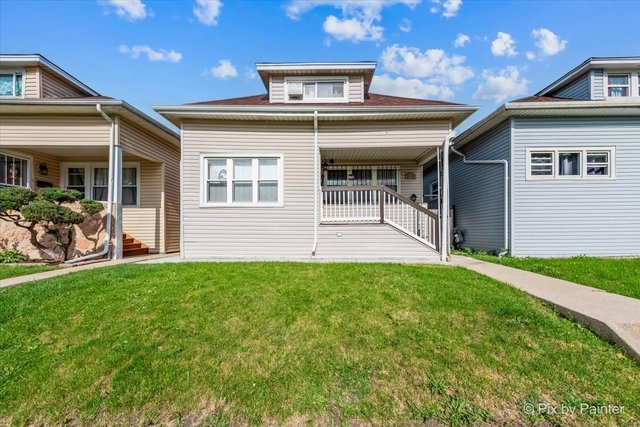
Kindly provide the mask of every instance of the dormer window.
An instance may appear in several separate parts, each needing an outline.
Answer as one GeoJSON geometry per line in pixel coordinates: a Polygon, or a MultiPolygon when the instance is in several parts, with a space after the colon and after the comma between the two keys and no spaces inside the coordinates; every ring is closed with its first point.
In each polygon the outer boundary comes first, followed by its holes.
{"type": "Polygon", "coordinates": [[[23,73],[19,72],[11,73],[4,73],[0,73],[0,97],[22,97],[23,93],[23,73]]]}
{"type": "Polygon", "coordinates": [[[630,78],[629,74],[608,74],[608,97],[625,97],[630,96],[630,78]]]}
{"type": "Polygon", "coordinates": [[[347,81],[347,77],[338,77],[340,78],[330,77],[323,78],[317,77],[291,77],[285,78],[286,96],[287,102],[347,102],[348,100],[346,95],[347,91],[346,87],[347,81]]]}

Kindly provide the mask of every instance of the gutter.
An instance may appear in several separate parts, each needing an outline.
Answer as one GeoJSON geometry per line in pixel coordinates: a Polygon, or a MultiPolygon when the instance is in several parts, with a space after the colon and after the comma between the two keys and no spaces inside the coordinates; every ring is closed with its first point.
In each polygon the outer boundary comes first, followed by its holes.
{"type": "Polygon", "coordinates": [[[467,160],[466,155],[456,150],[453,145],[450,148],[452,152],[458,155],[462,158],[464,164],[475,164],[479,165],[500,164],[504,166],[504,247],[505,251],[500,253],[499,256],[503,255],[509,251],[509,178],[509,165],[508,161],[504,159],[484,160],[467,160]]]}
{"type": "Polygon", "coordinates": [[[101,116],[110,124],[109,145],[109,168],[108,175],[109,179],[108,184],[108,194],[105,237],[103,248],[100,252],[88,255],[75,259],[66,261],[67,264],[74,264],[76,263],[106,256],[109,252],[109,248],[112,235],[112,228],[114,184],[114,168],[115,146],[115,123],[102,109],[101,104],[96,104],[96,109],[101,116]]]}

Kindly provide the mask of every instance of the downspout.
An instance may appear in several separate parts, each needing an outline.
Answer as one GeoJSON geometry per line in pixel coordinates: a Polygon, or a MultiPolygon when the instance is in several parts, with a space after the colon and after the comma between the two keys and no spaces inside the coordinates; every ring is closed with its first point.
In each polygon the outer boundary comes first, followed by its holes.
{"type": "Polygon", "coordinates": [[[313,231],[314,235],[314,238],[312,250],[312,256],[315,256],[318,242],[318,209],[319,201],[318,199],[319,193],[318,189],[319,185],[319,171],[318,165],[319,161],[318,142],[318,113],[317,109],[314,113],[314,183],[314,227],[313,231]]]}
{"type": "Polygon", "coordinates": [[[449,184],[449,153],[450,141],[454,134],[452,130],[448,135],[447,135],[443,144],[442,159],[442,186],[441,190],[442,194],[441,228],[440,238],[441,244],[440,250],[441,254],[441,261],[445,262],[448,260],[449,250],[449,217],[450,213],[449,184]]]}
{"type": "Polygon", "coordinates": [[[101,116],[110,124],[109,143],[109,151],[108,190],[107,213],[105,218],[106,222],[105,238],[102,251],[87,255],[76,259],[68,260],[64,263],[70,264],[102,257],[108,254],[110,245],[112,224],[112,214],[113,198],[114,188],[113,190],[114,175],[113,171],[115,146],[115,125],[113,120],[105,113],[103,111],[100,103],[96,104],[96,109],[101,116]]]}
{"type": "Polygon", "coordinates": [[[504,250],[499,254],[499,258],[509,252],[509,218],[508,214],[509,200],[509,165],[508,161],[504,159],[486,160],[467,160],[464,154],[456,150],[452,145],[450,150],[454,153],[461,156],[464,164],[502,164],[504,167],[504,250]]]}

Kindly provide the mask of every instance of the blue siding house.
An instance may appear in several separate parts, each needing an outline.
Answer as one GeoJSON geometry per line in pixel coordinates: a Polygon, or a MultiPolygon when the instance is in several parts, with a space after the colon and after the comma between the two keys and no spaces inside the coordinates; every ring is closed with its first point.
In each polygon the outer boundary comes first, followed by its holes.
{"type": "MultiPolygon", "coordinates": [[[[507,251],[514,256],[560,257],[580,255],[607,256],[640,255],[640,57],[620,58],[590,58],[533,96],[507,103],[454,139],[450,162],[450,197],[455,226],[464,231],[465,240],[462,246],[478,250],[507,251]]],[[[429,188],[430,181],[437,180],[436,164],[432,163],[425,169],[425,189],[429,188]]]]}

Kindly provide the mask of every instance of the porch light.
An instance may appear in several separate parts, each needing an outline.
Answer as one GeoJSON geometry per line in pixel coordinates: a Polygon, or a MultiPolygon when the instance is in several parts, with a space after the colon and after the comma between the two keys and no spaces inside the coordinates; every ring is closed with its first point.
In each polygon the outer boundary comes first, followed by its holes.
{"type": "Polygon", "coordinates": [[[412,194],[410,197],[411,201],[415,203],[417,200],[417,196],[416,194],[412,194]]]}
{"type": "Polygon", "coordinates": [[[47,176],[48,174],[48,168],[47,164],[43,162],[39,164],[39,173],[44,176],[47,176]]]}

